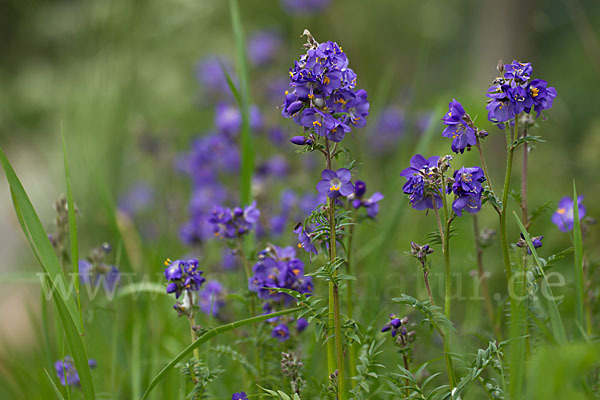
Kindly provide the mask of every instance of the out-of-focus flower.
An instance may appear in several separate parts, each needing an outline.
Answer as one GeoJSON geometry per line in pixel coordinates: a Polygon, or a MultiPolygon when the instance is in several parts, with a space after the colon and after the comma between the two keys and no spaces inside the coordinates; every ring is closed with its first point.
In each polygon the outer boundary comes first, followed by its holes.
{"type": "MultiPolygon", "coordinates": [[[[558,208],[552,217],[552,221],[561,231],[566,232],[571,231],[574,226],[574,203],[572,197],[565,196],[560,200],[558,204],[558,208]]],[[[586,207],[582,204],[583,196],[579,196],[577,201],[578,205],[579,219],[581,220],[586,214],[586,207]]]]}
{"type": "Polygon", "coordinates": [[[377,152],[391,153],[396,150],[396,145],[404,134],[406,122],[404,113],[399,107],[393,106],[387,106],[381,113],[376,127],[368,144],[372,151],[377,152]]]}
{"type": "Polygon", "coordinates": [[[308,325],[308,321],[304,318],[298,318],[296,322],[296,328],[299,333],[303,332],[307,327],[308,325]]]}
{"type": "Polygon", "coordinates": [[[223,67],[235,83],[237,79],[233,76],[231,68],[228,61],[220,59],[216,56],[210,56],[198,62],[196,69],[196,78],[200,84],[210,91],[224,93],[230,93],[228,82],[223,71],[223,67]]]}
{"type": "Polygon", "coordinates": [[[89,261],[84,259],[79,259],[79,273],[80,279],[83,284],[89,285],[91,284],[96,289],[101,283],[105,289],[112,292],[120,280],[120,272],[116,266],[112,265],[108,265],[103,263],[93,264],[89,261]]]}
{"type": "Polygon", "coordinates": [[[273,328],[271,335],[272,337],[277,339],[281,342],[285,341],[289,339],[289,329],[286,324],[280,324],[273,328]]]}
{"type": "Polygon", "coordinates": [[[120,211],[130,216],[132,216],[149,207],[152,203],[154,199],[154,192],[150,186],[144,183],[140,182],[132,186],[125,194],[121,196],[118,203],[118,207],[120,211]]]}
{"type": "Polygon", "coordinates": [[[244,392],[240,392],[238,393],[234,393],[232,396],[232,400],[248,400],[247,394],[244,392]]]}
{"type": "Polygon", "coordinates": [[[249,290],[258,294],[258,297],[264,300],[278,300],[283,299],[287,302],[291,301],[291,297],[285,294],[279,293],[270,289],[283,288],[294,290],[300,293],[312,293],[313,287],[312,278],[304,275],[304,263],[299,259],[295,258],[296,254],[293,247],[280,248],[276,246],[272,246],[269,250],[264,252],[261,260],[253,266],[253,276],[249,278],[248,283],[249,290]]]}
{"type": "MultiPolygon", "coordinates": [[[[65,356],[63,360],[59,360],[54,363],[55,371],[58,378],[63,386],[80,386],[80,379],[77,371],[75,367],[73,359],[69,356],[65,356]]],[[[88,360],[89,365],[92,369],[96,367],[96,361],[92,359],[88,360]]]]}
{"type": "Polygon", "coordinates": [[[218,314],[220,309],[225,305],[225,301],[224,292],[223,286],[217,281],[213,280],[211,281],[207,281],[203,289],[199,293],[199,305],[201,310],[205,313],[213,316],[218,314]]]}
{"type": "Polygon", "coordinates": [[[233,210],[220,206],[216,206],[213,210],[211,216],[208,221],[213,227],[214,236],[231,239],[244,235],[252,230],[252,229],[258,221],[260,214],[259,210],[256,207],[256,202],[253,202],[252,204],[243,209],[239,207],[234,208],[233,210]]]}
{"type": "Polygon", "coordinates": [[[251,63],[257,66],[261,66],[267,64],[275,59],[282,45],[281,37],[276,33],[272,31],[259,31],[251,35],[248,40],[248,57],[251,63]]]}
{"type": "Polygon", "coordinates": [[[284,10],[291,14],[303,15],[307,15],[314,14],[323,10],[328,7],[332,0],[281,0],[284,10]]]}

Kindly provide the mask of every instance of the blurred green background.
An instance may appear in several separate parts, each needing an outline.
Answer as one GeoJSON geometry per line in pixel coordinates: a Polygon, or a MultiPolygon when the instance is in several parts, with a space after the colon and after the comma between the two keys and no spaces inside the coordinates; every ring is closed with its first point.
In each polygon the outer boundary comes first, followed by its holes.
{"type": "MultiPolygon", "coordinates": [[[[284,44],[272,64],[250,70],[251,97],[269,124],[294,132],[293,122],[283,119],[275,105],[281,101],[265,94],[269,81],[286,78],[289,65],[302,53],[300,33],[307,27],[319,41],[332,40],[342,45],[358,78],[358,86],[368,91],[372,110],[367,128],[357,129],[347,143],[360,163],[359,171],[371,190],[384,193],[379,221],[360,228],[357,233],[359,318],[365,324],[381,325],[392,308],[386,301],[402,292],[425,297],[415,261],[404,255],[411,240],[422,242],[425,234],[435,229],[434,219],[406,207],[395,221],[403,182],[400,176],[423,132],[416,121],[432,112],[427,156],[450,153],[450,142],[441,136],[441,117],[448,102],[455,97],[490,135],[484,146],[492,179],[498,187],[504,172],[504,136],[486,120],[485,91],[495,77],[497,60],[533,62],[534,76],[548,81],[559,92],[553,107],[533,134],[542,136],[546,142],[537,146],[530,157],[529,208],[570,195],[574,177],[590,216],[598,216],[600,188],[600,2],[594,0],[478,1],[338,0],[314,15],[289,15],[277,0],[246,0],[239,2],[246,35],[268,28],[280,33],[284,44]],[[383,155],[363,150],[377,131],[377,117],[388,104],[401,108],[408,121],[394,148],[383,155]]],[[[124,271],[146,272],[156,279],[165,257],[177,258],[192,250],[179,242],[178,229],[185,219],[190,184],[172,169],[176,153],[188,151],[191,139],[213,129],[213,107],[207,92],[194,77],[198,61],[215,53],[235,64],[235,50],[227,1],[210,0],[54,1],[5,0],[0,8],[0,143],[23,182],[46,227],[52,229],[52,203],[64,190],[60,133],[64,129],[71,165],[75,200],[82,212],[79,224],[81,254],[104,241],[120,241],[113,208],[121,195],[137,181],[149,183],[157,194],[153,210],[146,217],[154,227],[153,234],[130,245],[137,249],[121,267],[124,271]]],[[[0,361],[18,357],[22,366],[0,362],[0,369],[9,377],[0,384],[1,398],[41,398],[25,385],[28,376],[47,386],[38,363],[59,357],[60,348],[48,349],[40,337],[40,289],[31,273],[39,270],[15,219],[4,175],[0,179],[0,288],[0,361]]],[[[128,368],[122,375],[101,366],[98,371],[99,390],[109,398],[135,398],[163,362],[186,342],[185,330],[170,312],[170,302],[161,297],[160,306],[141,299],[134,308],[151,319],[143,322],[117,311],[127,303],[99,306],[91,324],[103,332],[119,320],[119,339],[91,334],[91,355],[128,368]],[[117,358],[99,354],[108,348],[117,358]],[[161,347],[146,354],[147,346],[161,347]],[[150,310],[165,314],[166,321],[150,310]]],[[[455,244],[454,269],[466,275],[475,268],[470,219],[458,219],[459,237],[455,244]]],[[[569,239],[551,224],[549,210],[532,226],[532,234],[545,236],[542,254],[548,255],[569,246],[569,239]]],[[[482,331],[481,302],[457,301],[455,319],[466,338],[482,331]]],[[[499,246],[486,251],[486,268],[493,273],[491,293],[500,292],[504,284],[499,246]]],[[[308,189],[319,179],[317,168],[289,175],[289,186],[308,189]]],[[[256,136],[257,160],[265,159],[272,150],[264,136],[256,136]]],[[[481,227],[497,228],[496,214],[488,208],[481,215],[481,227]]],[[[591,257],[598,256],[598,232],[592,231],[586,239],[591,257]]],[[[471,152],[456,158],[454,166],[478,164],[477,155],[471,152]]],[[[300,170],[300,158],[291,147],[278,151],[300,170]]],[[[222,384],[222,396],[235,389],[231,382],[222,384]]],[[[278,244],[295,244],[292,233],[278,244]]],[[[516,241],[518,229],[512,226],[512,238],[516,241]]],[[[568,289],[564,306],[569,309],[568,289]]],[[[442,258],[437,250],[434,263],[442,258]]]]}

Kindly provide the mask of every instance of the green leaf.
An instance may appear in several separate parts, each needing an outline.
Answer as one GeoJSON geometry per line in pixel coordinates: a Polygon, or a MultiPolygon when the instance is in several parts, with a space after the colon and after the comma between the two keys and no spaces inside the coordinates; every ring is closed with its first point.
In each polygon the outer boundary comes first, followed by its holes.
{"type": "Polygon", "coordinates": [[[527,136],[516,139],[511,145],[511,147],[515,149],[520,145],[526,143],[530,144],[531,143],[542,143],[546,141],[541,138],[541,136],[527,136]]]}
{"type": "Polygon", "coordinates": [[[573,229],[574,253],[574,266],[575,288],[575,322],[574,337],[579,339],[583,338],[584,324],[584,300],[583,267],[583,249],[581,229],[579,214],[578,198],[576,188],[575,181],[573,181],[573,199],[574,205],[573,209],[574,225],[573,229]]]}
{"type": "Polygon", "coordinates": [[[517,214],[513,211],[517,224],[525,240],[542,275],[543,283],[545,284],[549,294],[549,298],[543,295],[538,297],[541,299],[545,299],[548,306],[548,314],[549,314],[552,331],[556,340],[559,344],[563,344],[567,342],[567,338],[566,333],[559,310],[553,295],[551,287],[544,272],[544,266],[537,254],[535,247],[534,247],[529,234],[517,214]]]}
{"type": "Polygon", "coordinates": [[[142,397],[142,400],[147,398],[150,393],[154,388],[165,376],[165,375],[185,357],[194,351],[193,350],[212,338],[221,334],[242,326],[260,322],[278,316],[294,313],[301,310],[302,306],[268,314],[253,317],[220,326],[210,330],[201,335],[199,338],[188,346],[178,354],[153,378],[142,397]]]}
{"type": "Polygon", "coordinates": [[[1,148],[0,151],[0,162],[4,169],[11,191],[14,206],[17,217],[27,239],[36,257],[47,274],[46,279],[48,286],[54,290],[52,297],[57,308],[80,379],[81,387],[85,398],[91,400],[95,399],[94,389],[86,351],[81,336],[83,331],[80,316],[75,301],[70,295],[68,288],[64,285],[67,281],[54,250],[29,198],[16,174],[1,148]]]}

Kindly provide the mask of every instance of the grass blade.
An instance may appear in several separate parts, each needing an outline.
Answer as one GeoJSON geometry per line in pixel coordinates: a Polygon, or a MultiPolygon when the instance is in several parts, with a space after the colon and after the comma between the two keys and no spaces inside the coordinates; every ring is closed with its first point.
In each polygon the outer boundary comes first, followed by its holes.
{"type": "Polygon", "coordinates": [[[584,303],[583,272],[583,249],[581,227],[579,216],[579,212],[578,197],[576,189],[575,181],[573,181],[573,200],[574,204],[573,211],[574,220],[573,231],[574,255],[574,267],[575,289],[576,296],[575,301],[575,322],[574,337],[580,339],[583,337],[584,325],[584,303]]]}
{"type": "Polygon", "coordinates": [[[62,393],[50,375],[46,369],[45,367],[44,370],[44,371],[56,395],[59,400],[65,400],[63,395],[62,393]]]}
{"type": "Polygon", "coordinates": [[[248,83],[248,74],[246,46],[239,8],[238,0],[230,0],[229,5],[233,31],[237,54],[239,82],[239,107],[242,118],[241,145],[242,154],[241,171],[241,183],[240,200],[243,205],[249,204],[251,200],[251,183],[254,165],[254,152],[249,120],[249,113],[250,101],[248,83]]]}
{"type": "Polygon", "coordinates": [[[551,287],[548,282],[544,271],[544,267],[539,258],[529,235],[525,227],[516,213],[513,211],[518,226],[530,249],[534,259],[543,277],[543,280],[549,295],[547,299],[545,295],[539,296],[540,299],[544,298],[547,302],[548,310],[552,332],[558,344],[564,344],[568,342],[567,337],[563,322],[553,295],[551,287]]]}
{"type": "Polygon", "coordinates": [[[61,122],[61,133],[63,149],[64,165],[66,186],[69,230],[69,236],[71,251],[71,262],[75,278],[75,288],[81,328],[83,333],[84,331],[83,316],[81,304],[79,282],[79,269],[78,264],[79,264],[77,231],[76,214],[75,206],[73,198],[71,183],[70,171],[68,163],[66,144],[61,122]]]}
{"type": "Polygon", "coordinates": [[[81,337],[82,331],[79,313],[75,302],[65,284],[67,280],[52,246],[35,210],[14,170],[2,150],[0,148],[0,162],[3,167],[10,187],[16,214],[25,235],[36,257],[46,273],[46,281],[49,288],[53,289],[52,297],[57,308],[73,357],[76,368],[80,376],[81,387],[85,398],[91,400],[95,399],[93,384],[87,356],[81,337]]]}
{"type": "Polygon", "coordinates": [[[168,371],[169,371],[186,356],[190,354],[196,348],[216,336],[242,326],[260,322],[274,317],[293,313],[302,310],[303,306],[294,308],[268,314],[253,317],[241,320],[212,329],[200,336],[196,341],[192,343],[177,355],[154,377],[143,395],[142,400],[146,399],[155,386],[162,380],[168,371]]]}

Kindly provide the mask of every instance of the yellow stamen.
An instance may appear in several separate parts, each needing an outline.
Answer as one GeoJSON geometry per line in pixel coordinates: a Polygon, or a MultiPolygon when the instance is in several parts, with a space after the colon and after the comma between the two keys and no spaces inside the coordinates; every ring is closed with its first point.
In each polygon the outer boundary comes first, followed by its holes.
{"type": "Polygon", "coordinates": [[[313,126],[322,126],[322,124],[318,121],[313,121],[313,126]]]}
{"type": "Polygon", "coordinates": [[[290,94],[289,93],[289,91],[287,90],[283,93],[286,95],[290,94]]]}
{"type": "Polygon", "coordinates": [[[337,186],[333,185],[335,186],[330,187],[330,191],[338,191],[340,190],[340,186],[339,185],[337,186]]]}
{"type": "Polygon", "coordinates": [[[167,266],[171,264],[171,259],[169,258],[167,258],[164,263],[165,266],[167,266]]]}
{"type": "Polygon", "coordinates": [[[561,214],[561,215],[566,213],[566,209],[564,208],[560,208],[556,211],[560,214],[561,214]]]}
{"type": "Polygon", "coordinates": [[[294,269],[292,270],[294,274],[294,275],[298,275],[300,272],[300,270],[298,269],[294,269]]]}
{"type": "Polygon", "coordinates": [[[532,97],[537,97],[539,94],[539,88],[532,87],[531,89],[531,93],[532,97]]]}
{"type": "Polygon", "coordinates": [[[330,82],[330,80],[326,75],[323,80],[323,84],[328,85],[330,82]]]}
{"type": "Polygon", "coordinates": [[[314,95],[312,94],[308,94],[308,98],[311,99],[315,98],[314,97],[314,95]]]}
{"type": "Polygon", "coordinates": [[[302,248],[303,247],[302,243],[299,243],[297,244],[298,248],[302,248]]]}

